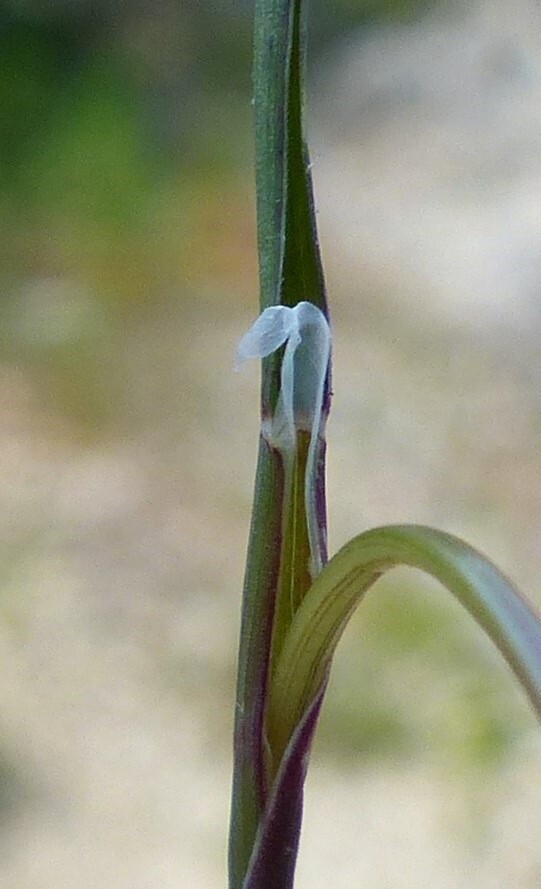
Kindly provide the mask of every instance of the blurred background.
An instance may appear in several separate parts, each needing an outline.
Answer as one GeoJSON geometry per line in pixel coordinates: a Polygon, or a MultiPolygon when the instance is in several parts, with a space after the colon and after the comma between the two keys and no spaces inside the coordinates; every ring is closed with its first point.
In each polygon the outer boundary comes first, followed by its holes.
{"type": "MultiPolygon", "coordinates": [[[[242,0],[4,0],[0,7],[0,590],[0,884],[11,889],[163,889],[224,887],[234,680],[241,588],[258,430],[257,368],[233,374],[235,344],[258,312],[250,90],[252,2],[242,0]]],[[[541,354],[541,8],[532,0],[436,3],[419,0],[312,0],[308,121],[322,242],[330,292],[335,340],[334,408],[329,427],[330,550],[367,526],[394,521],[432,523],[468,539],[491,556],[541,607],[541,354]]],[[[541,885],[541,738],[534,716],[489,643],[447,595],[410,571],[386,578],[369,596],[341,645],[310,771],[297,889],[417,887],[437,883],[438,889],[532,889],[541,885]]]]}

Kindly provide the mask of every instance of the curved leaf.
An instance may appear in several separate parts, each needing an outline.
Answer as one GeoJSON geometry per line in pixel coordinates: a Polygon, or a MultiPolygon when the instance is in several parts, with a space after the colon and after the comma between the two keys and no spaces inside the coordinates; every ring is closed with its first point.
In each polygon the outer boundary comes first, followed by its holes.
{"type": "Polygon", "coordinates": [[[289,741],[326,678],[331,660],[342,633],[351,615],[367,590],[386,570],[403,565],[423,570],[442,583],[469,611],[498,647],[525,689],[535,710],[541,717],[541,621],[529,605],[490,561],[458,538],[430,528],[412,525],[377,528],[359,535],[342,548],[327,564],[311,586],[296,614],[285,640],[269,692],[267,731],[275,772],[279,768],[289,741]]]}

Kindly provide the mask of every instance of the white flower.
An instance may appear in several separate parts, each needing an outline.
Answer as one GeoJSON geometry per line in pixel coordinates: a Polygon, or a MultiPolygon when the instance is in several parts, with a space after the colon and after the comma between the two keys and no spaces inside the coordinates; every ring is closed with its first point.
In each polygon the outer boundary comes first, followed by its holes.
{"type": "Polygon", "coordinates": [[[237,369],[241,368],[247,359],[266,357],[285,344],[285,349],[281,369],[281,386],[276,409],[266,433],[271,444],[285,453],[294,451],[296,444],[296,433],[300,430],[311,432],[312,443],[318,435],[323,433],[322,407],[325,381],[330,356],[331,334],[329,325],[323,312],[310,302],[302,301],[293,308],[281,305],[266,308],[241,340],[237,349],[237,369]]]}
{"type": "Polygon", "coordinates": [[[316,504],[317,445],[318,437],[324,435],[323,399],[331,349],[331,331],[325,315],[314,304],[304,301],[294,307],[276,306],[266,308],[241,340],[237,350],[237,370],[247,359],[266,357],[285,344],[285,348],[281,367],[281,386],[274,415],[268,420],[263,421],[262,433],[268,443],[282,453],[286,474],[286,485],[292,486],[298,431],[310,433],[310,439],[304,478],[304,504],[310,548],[310,572],[314,578],[322,568],[323,561],[321,543],[324,530],[319,527],[316,504]]]}

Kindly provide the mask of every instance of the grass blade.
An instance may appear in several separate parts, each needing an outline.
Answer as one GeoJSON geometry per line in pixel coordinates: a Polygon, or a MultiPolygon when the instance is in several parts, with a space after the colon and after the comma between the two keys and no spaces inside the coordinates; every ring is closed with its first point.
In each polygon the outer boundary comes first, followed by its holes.
{"type": "Polygon", "coordinates": [[[510,583],[487,558],[459,539],[434,529],[414,526],[391,526],[368,531],[353,539],[330,560],[315,581],[296,614],[285,641],[270,691],[267,727],[269,741],[277,772],[296,727],[325,682],[333,655],[346,624],[365,593],[385,571],[400,565],[421,569],[442,583],[469,611],[498,647],[526,691],[535,710],[541,717],[541,620],[510,583]]]}

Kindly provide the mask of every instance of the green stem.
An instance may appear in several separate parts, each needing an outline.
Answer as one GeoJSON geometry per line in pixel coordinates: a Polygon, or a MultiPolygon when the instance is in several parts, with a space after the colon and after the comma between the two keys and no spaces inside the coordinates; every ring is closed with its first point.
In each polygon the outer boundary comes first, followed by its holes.
{"type": "Polygon", "coordinates": [[[264,809],[265,760],[263,740],[265,699],[268,677],[268,660],[274,613],[275,593],[279,577],[282,524],[282,512],[284,475],[279,455],[261,437],[260,444],[244,585],[238,666],[234,737],[234,758],[229,849],[229,889],[241,889],[252,851],[257,831],[264,809]]]}
{"type": "MultiPolygon", "coordinates": [[[[292,306],[305,299],[328,313],[316,229],[308,154],[304,143],[302,118],[304,47],[301,0],[256,0],[254,31],[254,117],[255,121],[257,216],[261,310],[280,303],[292,306]]],[[[285,559],[282,554],[288,498],[282,457],[261,436],[243,595],[236,702],[233,780],[229,853],[230,889],[241,889],[266,802],[264,718],[278,582],[285,559]]],[[[261,408],[263,422],[274,414],[280,386],[281,353],[276,353],[262,361],[261,408]]],[[[319,441],[313,477],[306,486],[314,493],[321,541],[325,541],[324,443],[319,441]]],[[[284,548],[291,550],[287,560],[298,575],[299,558],[305,559],[305,543],[294,544],[288,540],[284,548]]],[[[330,375],[326,383],[323,412],[329,412],[330,375]]]]}

